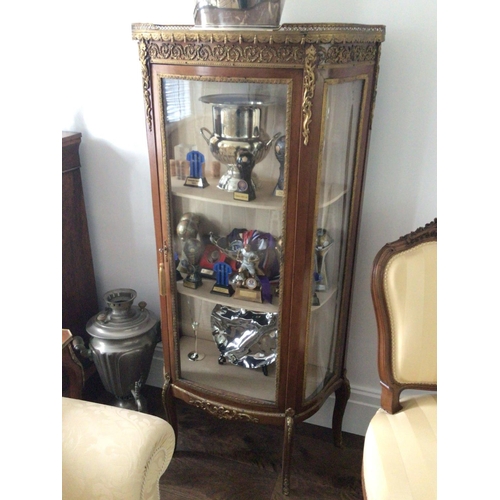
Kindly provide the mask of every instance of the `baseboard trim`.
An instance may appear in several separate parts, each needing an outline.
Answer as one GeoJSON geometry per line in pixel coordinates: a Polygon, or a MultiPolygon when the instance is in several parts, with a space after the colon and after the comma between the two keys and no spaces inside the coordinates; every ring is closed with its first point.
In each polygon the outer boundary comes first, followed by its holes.
{"type": "MultiPolygon", "coordinates": [[[[380,406],[380,392],[370,389],[353,386],[351,386],[351,395],[347,405],[343,421],[342,431],[354,434],[364,436],[370,421],[380,406]]],[[[154,353],[150,372],[145,385],[162,388],[164,380],[163,373],[163,355],[161,343],[156,348],[154,353]]],[[[324,427],[331,428],[331,422],[335,401],[335,395],[331,395],[317,412],[305,422],[324,427]]]]}

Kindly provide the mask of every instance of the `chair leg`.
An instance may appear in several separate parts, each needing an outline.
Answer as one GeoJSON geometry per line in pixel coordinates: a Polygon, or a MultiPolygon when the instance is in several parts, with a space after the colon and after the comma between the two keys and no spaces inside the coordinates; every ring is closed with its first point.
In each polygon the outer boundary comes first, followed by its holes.
{"type": "Polygon", "coordinates": [[[349,380],[346,378],[344,369],[342,385],[335,391],[335,404],[332,419],[332,429],[334,445],[338,447],[342,447],[342,423],[344,414],[351,391],[349,380]]]}

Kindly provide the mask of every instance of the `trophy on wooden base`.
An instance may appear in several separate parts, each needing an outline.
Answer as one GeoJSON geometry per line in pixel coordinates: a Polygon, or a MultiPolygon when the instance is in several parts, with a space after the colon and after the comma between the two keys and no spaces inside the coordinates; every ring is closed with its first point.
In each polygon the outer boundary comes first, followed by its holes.
{"type": "Polygon", "coordinates": [[[212,244],[221,250],[230,260],[226,262],[232,266],[233,274],[229,281],[235,289],[234,298],[261,303],[266,302],[272,303],[271,281],[275,282],[279,274],[280,262],[275,248],[276,244],[274,237],[269,233],[264,233],[258,230],[249,230],[235,228],[229,235],[221,237],[211,233],[209,237],[212,244]],[[234,260],[239,264],[235,266],[234,260]]]}
{"type": "Polygon", "coordinates": [[[246,201],[253,201],[256,197],[254,184],[252,181],[252,171],[255,165],[254,155],[249,151],[244,150],[237,153],[236,165],[240,174],[240,179],[237,184],[237,190],[233,193],[233,197],[235,200],[246,201]]]}
{"type": "Polygon", "coordinates": [[[199,263],[203,249],[202,243],[196,239],[190,239],[186,241],[183,249],[187,259],[188,264],[187,267],[188,275],[184,278],[183,285],[189,288],[196,289],[202,285],[202,281],[199,263]]]}
{"type": "Polygon", "coordinates": [[[188,260],[184,252],[184,245],[188,240],[197,238],[200,222],[200,216],[197,214],[189,212],[183,214],[176,228],[176,231],[181,243],[179,262],[177,266],[177,271],[184,274],[188,273],[187,267],[189,266],[188,260]]]}
{"type": "Polygon", "coordinates": [[[261,283],[257,275],[257,267],[259,263],[260,257],[258,253],[252,250],[250,245],[246,244],[238,253],[236,259],[241,263],[237,274],[232,281],[236,288],[234,298],[238,298],[260,303],[262,302],[261,283]]]}
{"type": "Polygon", "coordinates": [[[197,151],[191,151],[185,156],[190,165],[189,175],[186,179],[184,185],[192,187],[204,188],[209,185],[204,175],[203,168],[205,159],[203,154],[197,151]]]}
{"type": "Polygon", "coordinates": [[[215,275],[216,282],[212,288],[211,293],[228,296],[232,296],[234,294],[234,290],[229,282],[229,278],[232,272],[232,267],[228,264],[224,262],[218,262],[214,264],[213,268],[215,275]]]}

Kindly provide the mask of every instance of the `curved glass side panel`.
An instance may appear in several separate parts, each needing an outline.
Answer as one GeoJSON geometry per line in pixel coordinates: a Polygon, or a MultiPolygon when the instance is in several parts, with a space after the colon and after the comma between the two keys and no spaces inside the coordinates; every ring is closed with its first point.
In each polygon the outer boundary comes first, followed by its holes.
{"type": "Polygon", "coordinates": [[[364,79],[355,80],[328,80],[325,85],[320,163],[316,212],[316,238],[313,254],[315,270],[312,282],[312,294],[307,345],[307,357],[305,398],[311,397],[321,390],[333,375],[336,342],[338,334],[339,308],[343,284],[347,231],[349,221],[353,175],[357,159],[358,141],[360,126],[360,113],[363,97],[364,79]]]}
{"type": "Polygon", "coordinates": [[[280,324],[278,288],[280,277],[285,172],[284,145],[287,129],[288,83],[279,81],[161,75],[165,164],[168,172],[169,204],[167,210],[170,232],[170,247],[175,249],[175,261],[170,270],[173,308],[177,313],[174,322],[177,350],[177,373],[181,379],[212,389],[233,393],[239,396],[275,402],[277,386],[276,367],[279,362],[280,324]]]}

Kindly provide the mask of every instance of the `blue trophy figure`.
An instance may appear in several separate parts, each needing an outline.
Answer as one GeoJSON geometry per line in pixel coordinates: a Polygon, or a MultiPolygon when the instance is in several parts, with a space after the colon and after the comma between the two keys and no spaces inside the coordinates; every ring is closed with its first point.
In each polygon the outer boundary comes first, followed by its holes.
{"type": "Polygon", "coordinates": [[[216,281],[210,293],[220,294],[224,295],[229,296],[233,295],[234,291],[232,287],[229,282],[230,275],[232,271],[232,267],[228,264],[224,262],[216,262],[213,267],[215,273],[216,281]]]}
{"type": "Polygon", "coordinates": [[[184,185],[187,186],[203,188],[207,187],[209,185],[206,179],[203,174],[203,167],[205,160],[204,155],[197,151],[191,151],[187,153],[186,158],[190,165],[190,169],[189,176],[187,177],[184,185]]]}

